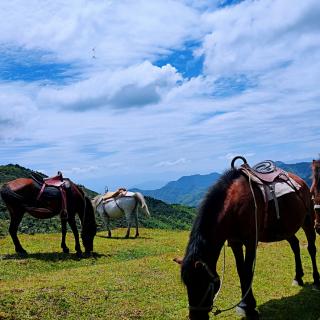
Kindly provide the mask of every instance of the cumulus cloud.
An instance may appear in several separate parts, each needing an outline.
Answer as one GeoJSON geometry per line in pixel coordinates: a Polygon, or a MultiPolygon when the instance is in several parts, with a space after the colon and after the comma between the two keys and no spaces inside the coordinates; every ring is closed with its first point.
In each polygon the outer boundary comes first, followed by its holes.
{"type": "Polygon", "coordinates": [[[146,61],[142,63],[114,72],[104,72],[94,73],[90,78],[66,86],[52,87],[42,87],[39,92],[38,97],[38,105],[44,107],[67,109],[77,111],[82,111],[104,107],[119,107],[123,108],[130,107],[137,107],[157,103],[181,80],[181,76],[174,68],[169,65],[161,67],[157,67],[146,61]]]}

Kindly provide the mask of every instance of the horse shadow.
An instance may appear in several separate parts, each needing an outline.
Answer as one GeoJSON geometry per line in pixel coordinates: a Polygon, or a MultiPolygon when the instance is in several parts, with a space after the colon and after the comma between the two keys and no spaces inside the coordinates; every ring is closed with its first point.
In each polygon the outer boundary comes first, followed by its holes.
{"type": "Polygon", "coordinates": [[[320,320],[320,305],[319,300],[320,296],[320,292],[313,289],[311,284],[305,284],[297,294],[293,296],[277,299],[273,299],[259,306],[258,310],[260,314],[260,319],[265,320],[298,320],[302,319],[315,320],[320,320]]]}
{"type": "Polygon", "coordinates": [[[66,261],[70,260],[77,261],[88,258],[91,258],[96,260],[102,258],[107,257],[108,259],[109,255],[102,254],[100,253],[94,252],[89,255],[87,255],[83,253],[82,256],[79,256],[75,253],[52,252],[45,252],[43,253],[39,253],[17,254],[9,254],[2,256],[3,261],[4,260],[21,260],[30,259],[46,261],[50,262],[61,261],[66,261]]]}
{"type": "Polygon", "coordinates": [[[114,236],[110,237],[103,235],[96,235],[96,237],[108,239],[123,240],[130,240],[147,239],[154,239],[150,237],[138,236],[140,237],[134,237],[134,236],[127,238],[123,236],[114,236]]]}

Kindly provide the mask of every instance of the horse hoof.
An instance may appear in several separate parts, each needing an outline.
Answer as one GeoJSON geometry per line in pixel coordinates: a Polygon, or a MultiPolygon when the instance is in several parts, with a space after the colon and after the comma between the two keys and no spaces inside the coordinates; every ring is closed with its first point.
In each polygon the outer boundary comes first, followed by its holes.
{"type": "Polygon", "coordinates": [[[63,248],[63,253],[67,253],[65,254],[69,253],[69,248],[63,248]]]}
{"type": "Polygon", "coordinates": [[[76,255],[78,258],[82,258],[83,256],[82,252],[81,251],[77,251],[79,252],[76,252],[76,255]]]}
{"type": "Polygon", "coordinates": [[[248,320],[258,320],[259,318],[259,314],[255,309],[248,311],[250,310],[245,310],[245,309],[239,306],[237,306],[236,309],[236,313],[240,316],[248,320]]]}
{"type": "Polygon", "coordinates": [[[22,249],[18,250],[16,250],[16,253],[21,256],[27,256],[28,254],[26,250],[22,249]]]}
{"type": "Polygon", "coordinates": [[[303,286],[304,284],[303,280],[301,278],[300,280],[294,279],[292,283],[292,286],[303,286]]]}

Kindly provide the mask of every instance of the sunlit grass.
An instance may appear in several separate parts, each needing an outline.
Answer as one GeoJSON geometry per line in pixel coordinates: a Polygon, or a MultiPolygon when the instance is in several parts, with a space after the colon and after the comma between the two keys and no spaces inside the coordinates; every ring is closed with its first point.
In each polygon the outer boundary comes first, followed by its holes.
{"type": "MultiPolygon", "coordinates": [[[[188,237],[188,232],[145,229],[141,229],[141,237],[137,239],[122,239],[125,229],[118,229],[113,232],[114,239],[108,239],[100,232],[95,240],[95,256],[79,260],[74,253],[73,237],[68,233],[68,244],[72,253],[66,254],[60,253],[60,234],[52,234],[20,235],[21,242],[29,254],[25,259],[15,255],[10,237],[0,239],[0,319],[108,319],[112,320],[127,319],[187,319],[188,313],[186,291],[181,282],[179,268],[172,260],[176,256],[183,256],[188,237]]],[[[254,284],[254,290],[259,310],[265,319],[304,319],[317,320],[320,316],[320,293],[311,290],[312,272],[304,236],[299,233],[306,285],[303,289],[291,286],[294,273],[294,260],[288,244],[284,242],[259,245],[254,284]]],[[[221,309],[226,308],[238,302],[240,298],[239,282],[230,248],[226,247],[226,267],[222,291],[217,301],[217,306],[221,309]]],[[[216,317],[224,319],[238,319],[233,310],[216,317]]],[[[223,261],[221,254],[218,270],[221,276],[223,261]]]]}

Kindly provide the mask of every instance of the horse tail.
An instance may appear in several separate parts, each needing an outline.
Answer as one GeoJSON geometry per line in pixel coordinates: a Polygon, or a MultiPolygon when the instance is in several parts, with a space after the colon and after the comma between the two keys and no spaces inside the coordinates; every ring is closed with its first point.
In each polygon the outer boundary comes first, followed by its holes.
{"type": "Polygon", "coordinates": [[[138,200],[142,210],[145,215],[145,216],[150,217],[150,213],[146,202],[144,197],[141,193],[137,192],[136,191],[134,195],[137,200],[138,200]]]}

